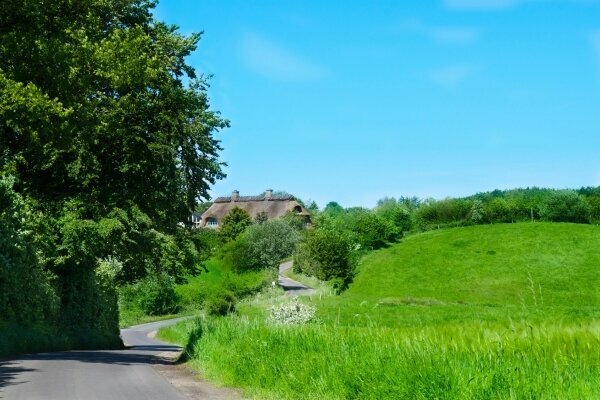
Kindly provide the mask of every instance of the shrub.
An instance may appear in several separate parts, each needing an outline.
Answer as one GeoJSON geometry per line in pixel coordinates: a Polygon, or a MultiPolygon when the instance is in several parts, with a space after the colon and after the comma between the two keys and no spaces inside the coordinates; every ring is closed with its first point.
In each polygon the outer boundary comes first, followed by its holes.
{"type": "Polygon", "coordinates": [[[285,215],[281,217],[281,220],[285,221],[287,223],[293,228],[298,231],[300,231],[304,229],[306,220],[304,216],[293,213],[295,212],[288,211],[285,215]]]}
{"type": "Polygon", "coordinates": [[[485,213],[484,205],[482,201],[478,199],[477,199],[473,201],[471,208],[469,212],[469,219],[471,223],[477,224],[481,223],[484,219],[485,213]]]}
{"type": "Polygon", "coordinates": [[[204,307],[206,311],[209,315],[220,316],[224,316],[229,314],[235,311],[236,297],[232,292],[228,291],[223,291],[225,292],[212,293],[212,295],[207,298],[204,303],[204,307]]]}
{"type": "Polygon", "coordinates": [[[246,228],[252,224],[252,220],[249,214],[244,210],[238,207],[234,207],[223,219],[219,232],[224,241],[228,241],[235,240],[238,236],[244,232],[246,228]]]}
{"type": "Polygon", "coordinates": [[[165,273],[153,273],[133,284],[121,287],[121,298],[122,306],[129,309],[138,309],[148,315],[163,315],[177,312],[179,309],[179,297],[175,291],[174,285],[175,285],[174,279],[165,273]]]}
{"type": "Polygon", "coordinates": [[[590,220],[592,223],[599,224],[600,222],[600,196],[595,195],[597,196],[591,196],[586,199],[590,207],[590,220]]]}
{"type": "Polygon", "coordinates": [[[291,301],[276,305],[271,307],[268,319],[271,322],[278,324],[290,325],[293,324],[303,324],[314,320],[316,311],[315,307],[299,302],[297,297],[293,297],[291,301]]]}
{"type": "Polygon", "coordinates": [[[415,211],[415,220],[420,229],[430,229],[433,227],[441,225],[458,225],[463,224],[467,221],[472,205],[471,201],[463,199],[456,199],[448,198],[443,200],[430,200],[423,202],[421,206],[415,211]]]}
{"type": "Polygon", "coordinates": [[[540,217],[545,221],[563,222],[588,223],[590,219],[590,207],[583,197],[575,192],[570,190],[556,191],[549,195],[539,207],[540,217]]]}
{"type": "Polygon", "coordinates": [[[274,220],[250,226],[245,233],[236,240],[226,245],[223,252],[228,264],[229,264],[238,272],[250,270],[255,270],[263,268],[277,268],[282,259],[288,257],[292,254],[301,235],[290,224],[283,220],[274,220]]]}
{"type": "Polygon", "coordinates": [[[351,211],[347,217],[348,221],[346,229],[349,229],[355,237],[358,243],[365,249],[374,249],[383,247],[387,241],[396,239],[396,233],[391,223],[372,212],[367,210],[360,209],[351,211]]]}
{"type": "Polygon", "coordinates": [[[337,279],[342,283],[338,285],[340,291],[345,289],[351,281],[354,275],[354,268],[356,264],[356,255],[352,248],[352,242],[345,233],[330,229],[322,228],[306,232],[304,239],[300,242],[297,250],[294,255],[294,267],[295,271],[315,276],[319,279],[327,281],[328,280],[337,279]]]}
{"type": "Polygon", "coordinates": [[[395,236],[402,236],[403,232],[409,231],[412,227],[412,221],[411,214],[407,205],[393,198],[385,198],[378,201],[378,205],[375,209],[375,213],[393,225],[395,236]]]}
{"type": "Polygon", "coordinates": [[[506,200],[502,198],[494,198],[484,204],[484,215],[486,221],[491,223],[508,222],[514,222],[513,210],[511,208],[511,204],[506,200]]]}

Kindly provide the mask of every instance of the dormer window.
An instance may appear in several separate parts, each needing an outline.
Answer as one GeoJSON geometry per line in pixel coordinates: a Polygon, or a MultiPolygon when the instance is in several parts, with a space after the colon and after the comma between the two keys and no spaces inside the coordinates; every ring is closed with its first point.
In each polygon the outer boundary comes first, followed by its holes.
{"type": "Polygon", "coordinates": [[[294,213],[298,213],[297,214],[302,212],[302,210],[301,206],[298,205],[294,207],[293,210],[294,213]]]}
{"type": "Polygon", "coordinates": [[[212,227],[214,227],[213,228],[218,226],[218,222],[216,218],[212,217],[208,217],[210,218],[207,218],[207,226],[212,227]]]}

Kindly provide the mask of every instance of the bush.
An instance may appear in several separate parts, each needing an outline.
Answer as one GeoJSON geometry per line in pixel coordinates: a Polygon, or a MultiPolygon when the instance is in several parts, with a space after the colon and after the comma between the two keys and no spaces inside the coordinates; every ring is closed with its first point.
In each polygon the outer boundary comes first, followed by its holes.
{"type": "Polygon", "coordinates": [[[304,239],[300,243],[297,250],[294,255],[294,271],[316,276],[318,279],[326,281],[336,279],[338,280],[338,291],[340,292],[346,288],[352,280],[356,263],[356,255],[352,248],[352,243],[346,234],[334,230],[321,228],[306,232],[304,239]]]}
{"type": "Polygon", "coordinates": [[[472,203],[471,208],[469,212],[468,219],[469,219],[471,223],[476,224],[483,222],[485,214],[485,210],[484,205],[482,201],[478,199],[475,199],[472,203]]]}
{"type": "Polygon", "coordinates": [[[386,220],[374,213],[367,210],[359,209],[350,211],[347,217],[348,220],[346,228],[355,236],[357,242],[365,249],[375,249],[383,247],[387,241],[391,241],[396,239],[397,233],[392,223],[386,220]]]}
{"type": "Polygon", "coordinates": [[[401,237],[403,233],[409,231],[412,227],[412,221],[411,214],[407,205],[393,198],[385,198],[378,201],[378,205],[375,209],[376,213],[385,220],[392,224],[395,232],[394,232],[397,237],[401,237]]]}
{"type": "Polygon", "coordinates": [[[443,200],[430,200],[423,202],[421,206],[415,211],[415,219],[417,224],[420,229],[430,229],[434,227],[442,225],[453,226],[467,223],[468,218],[472,207],[472,202],[468,200],[447,198],[443,200]]]}
{"type": "Polygon", "coordinates": [[[209,315],[220,316],[224,316],[234,312],[235,310],[236,298],[233,293],[228,291],[223,291],[225,292],[214,293],[205,300],[204,307],[209,315]]]}
{"type": "Polygon", "coordinates": [[[554,192],[546,198],[539,208],[540,217],[545,221],[563,222],[589,223],[591,211],[589,205],[582,196],[571,190],[561,190],[554,192]]]}
{"type": "Polygon", "coordinates": [[[235,207],[223,218],[219,233],[222,238],[225,242],[229,241],[234,240],[241,234],[246,230],[246,228],[252,224],[252,220],[249,214],[244,210],[238,207],[235,207]]]}
{"type": "Polygon", "coordinates": [[[11,321],[26,326],[44,322],[55,325],[58,314],[59,300],[55,286],[55,276],[49,272],[43,270],[39,263],[33,244],[32,232],[27,225],[31,217],[21,196],[13,191],[13,178],[0,177],[0,323],[11,321]]]}
{"type": "Polygon", "coordinates": [[[129,309],[136,309],[140,310],[147,315],[162,315],[176,313],[179,309],[179,297],[175,291],[174,285],[175,285],[174,279],[165,273],[154,273],[133,284],[121,287],[121,298],[122,306],[129,309]]]}
{"type": "Polygon", "coordinates": [[[484,217],[485,221],[490,223],[513,222],[514,220],[514,213],[511,206],[511,203],[506,200],[502,198],[494,198],[484,204],[484,217]]]}
{"type": "Polygon", "coordinates": [[[265,268],[277,268],[282,259],[291,256],[300,237],[300,234],[290,224],[283,220],[273,220],[250,226],[245,233],[236,240],[227,244],[224,248],[223,255],[227,264],[231,265],[233,270],[240,272],[265,268]]]}
{"type": "Polygon", "coordinates": [[[599,224],[600,222],[600,196],[595,195],[597,196],[591,196],[586,199],[590,207],[590,222],[597,224],[599,224]]]}
{"type": "Polygon", "coordinates": [[[270,314],[268,320],[273,323],[286,325],[299,324],[303,324],[314,320],[316,311],[315,307],[308,305],[299,302],[297,297],[293,297],[291,301],[270,307],[270,314]]]}

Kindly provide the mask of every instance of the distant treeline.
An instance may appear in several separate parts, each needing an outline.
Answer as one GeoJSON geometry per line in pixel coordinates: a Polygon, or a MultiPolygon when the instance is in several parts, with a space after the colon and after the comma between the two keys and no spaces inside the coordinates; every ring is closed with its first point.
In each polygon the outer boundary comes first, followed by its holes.
{"type": "MultiPolygon", "coordinates": [[[[577,190],[559,190],[533,187],[524,189],[498,190],[478,194],[463,198],[448,198],[441,200],[428,199],[424,200],[406,199],[400,198],[398,201],[406,206],[413,214],[413,228],[424,230],[445,226],[457,226],[487,223],[505,223],[536,220],[544,221],[600,224],[600,187],[588,187],[577,190]]],[[[385,199],[380,201],[380,205],[390,200],[385,199]]]]}
{"type": "Polygon", "coordinates": [[[422,199],[415,197],[386,197],[378,201],[373,209],[358,207],[345,208],[336,202],[330,202],[320,211],[313,202],[308,206],[316,226],[333,225],[337,231],[345,230],[360,244],[368,248],[375,248],[395,239],[410,231],[422,231],[447,227],[494,223],[507,223],[531,221],[567,222],[593,224],[600,224],[600,187],[587,187],[576,190],[562,190],[532,187],[507,190],[495,190],[460,198],[430,199],[422,199]]]}

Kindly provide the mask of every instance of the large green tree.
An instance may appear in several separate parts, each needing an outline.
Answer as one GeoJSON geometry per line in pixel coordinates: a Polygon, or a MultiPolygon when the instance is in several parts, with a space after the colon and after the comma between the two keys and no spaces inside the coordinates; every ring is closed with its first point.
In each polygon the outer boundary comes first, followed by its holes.
{"type": "Polygon", "coordinates": [[[134,281],[153,271],[165,272],[178,279],[194,268],[198,254],[188,231],[181,226],[201,198],[207,198],[208,187],[223,175],[218,155],[220,148],[213,135],[229,123],[209,108],[206,77],[197,74],[185,59],[196,48],[200,35],[181,36],[175,27],[156,21],[151,14],[155,2],[147,0],[14,0],[0,8],[0,173],[15,176],[15,189],[32,210],[41,265],[58,277],[64,325],[74,329],[92,327],[95,316],[89,312],[95,302],[92,278],[100,260],[113,256],[123,266],[117,277],[122,281],[134,281]]]}

